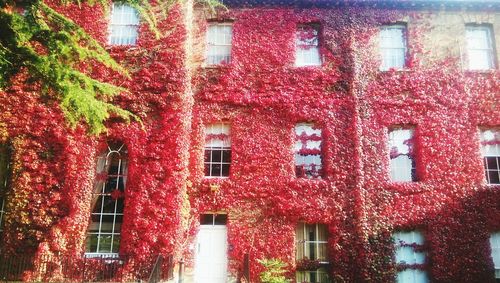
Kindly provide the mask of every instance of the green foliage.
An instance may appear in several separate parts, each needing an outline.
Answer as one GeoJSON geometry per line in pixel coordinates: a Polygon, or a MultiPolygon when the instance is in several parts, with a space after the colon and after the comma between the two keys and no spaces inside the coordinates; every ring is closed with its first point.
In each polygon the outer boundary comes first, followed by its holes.
{"type": "Polygon", "coordinates": [[[273,258],[274,259],[266,259],[258,260],[259,263],[263,265],[265,269],[260,275],[260,279],[262,283],[289,283],[290,281],[283,275],[287,272],[286,268],[287,264],[281,260],[273,258]]]}
{"type": "Polygon", "coordinates": [[[22,2],[23,6],[10,6],[11,3],[1,1],[0,6],[0,71],[0,90],[8,86],[12,76],[24,71],[28,72],[31,80],[40,82],[43,87],[43,95],[47,95],[60,101],[60,105],[67,118],[68,123],[73,127],[83,120],[88,124],[91,132],[97,134],[105,131],[104,121],[114,114],[128,121],[132,118],[137,118],[133,114],[114,105],[109,102],[112,97],[127,90],[120,87],[94,79],[80,69],[83,61],[97,62],[128,77],[127,71],[118,64],[97,41],[90,36],[80,27],[48,6],[42,1],[32,1],[22,2]],[[24,9],[23,13],[17,12],[13,9],[24,9]]]}

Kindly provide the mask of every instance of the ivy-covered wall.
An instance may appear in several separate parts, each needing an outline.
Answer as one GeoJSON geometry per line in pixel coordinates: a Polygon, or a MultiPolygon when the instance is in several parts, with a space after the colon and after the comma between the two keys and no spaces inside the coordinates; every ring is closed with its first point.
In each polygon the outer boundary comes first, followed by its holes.
{"type": "MultiPolygon", "coordinates": [[[[120,252],[145,261],[150,254],[174,252],[178,258],[185,255],[189,267],[193,266],[192,244],[201,213],[219,211],[229,213],[228,232],[230,268],[233,277],[241,276],[243,255],[249,252],[254,280],[262,269],[256,259],[279,258],[289,263],[291,279],[295,266],[295,227],[299,221],[328,224],[330,275],[335,282],[392,282],[396,273],[391,237],[392,231],[418,229],[425,234],[427,257],[425,268],[434,282],[495,282],[488,240],[491,232],[500,230],[500,187],[485,185],[478,130],[482,127],[498,127],[500,123],[499,99],[500,75],[498,70],[483,72],[463,72],[461,55],[465,46],[464,25],[471,22],[490,23],[496,33],[500,35],[500,13],[496,11],[397,9],[346,6],[322,8],[235,6],[215,14],[199,7],[191,18],[190,2],[174,6],[159,26],[166,36],[157,41],[145,24],[141,26],[138,44],[135,48],[113,47],[108,49],[116,59],[130,68],[133,77],[126,81],[104,68],[97,68],[94,75],[130,88],[130,94],[121,95],[115,102],[140,116],[145,125],[110,120],[108,133],[97,138],[87,136],[84,127],[68,130],[56,102],[38,95],[39,85],[33,84],[20,74],[0,98],[1,138],[13,145],[13,171],[2,251],[32,253],[35,257],[50,254],[79,255],[83,252],[95,172],[96,157],[107,140],[122,140],[128,148],[129,164],[124,224],[120,252]],[[388,128],[395,125],[414,125],[418,183],[394,183],[389,180],[388,128]],[[296,179],[294,168],[294,125],[301,122],[312,122],[322,130],[323,179],[296,179]],[[231,122],[232,159],[229,179],[203,178],[204,125],[219,121],[231,122]],[[401,71],[379,72],[378,33],[381,24],[403,22],[408,26],[408,67],[401,71]],[[207,20],[233,21],[232,62],[215,68],[203,68],[207,20]],[[296,25],[316,22],[320,27],[320,50],[323,60],[322,67],[294,67],[296,25]]],[[[104,10],[96,6],[59,8],[102,42],[106,41],[107,18],[104,10]]]]}
{"type": "MultiPolygon", "coordinates": [[[[197,27],[200,68],[194,82],[196,91],[192,133],[191,172],[194,187],[189,191],[195,214],[204,211],[227,211],[230,217],[229,228],[230,255],[235,269],[240,268],[244,253],[250,253],[252,259],[279,257],[295,267],[295,228],[298,221],[328,224],[331,277],[336,282],[392,282],[397,269],[391,236],[394,231],[418,229],[424,233],[427,264],[414,268],[424,268],[432,280],[438,282],[493,282],[493,268],[488,241],[490,233],[498,230],[498,186],[486,186],[478,130],[485,127],[498,127],[499,74],[497,70],[485,72],[464,72],[465,40],[465,23],[489,23],[497,33],[500,29],[499,13],[494,11],[419,10],[348,7],[309,9],[235,6],[229,12],[213,15],[199,10],[197,27]],[[203,179],[203,125],[225,120],[231,122],[232,164],[229,180],[203,179]],[[322,130],[324,175],[321,181],[295,178],[294,163],[295,124],[312,121],[322,130]],[[394,183],[389,180],[388,130],[395,125],[411,125],[415,127],[415,151],[418,182],[394,183]],[[408,55],[406,68],[402,71],[381,72],[378,45],[380,25],[390,23],[405,23],[407,27],[408,55]],[[232,63],[215,69],[203,67],[207,20],[233,22],[232,63]],[[295,67],[295,35],[298,24],[320,24],[320,47],[323,63],[321,67],[295,67]],[[213,194],[209,188],[214,183],[220,183],[220,190],[213,194]]],[[[254,261],[252,272],[256,275],[262,270],[254,261]]]]}

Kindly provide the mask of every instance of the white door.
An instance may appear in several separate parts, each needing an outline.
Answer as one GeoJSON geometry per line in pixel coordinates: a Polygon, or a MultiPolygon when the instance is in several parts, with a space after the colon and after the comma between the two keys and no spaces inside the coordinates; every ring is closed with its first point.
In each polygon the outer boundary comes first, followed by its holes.
{"type": "Polygon", "coordinates": [[[227,267],[228,263],[227,250],[227,230],[225,225],[201,225],[198,233],[196,242],[195,269],[195,283],[225,283],[227,276],[227,267]]]}

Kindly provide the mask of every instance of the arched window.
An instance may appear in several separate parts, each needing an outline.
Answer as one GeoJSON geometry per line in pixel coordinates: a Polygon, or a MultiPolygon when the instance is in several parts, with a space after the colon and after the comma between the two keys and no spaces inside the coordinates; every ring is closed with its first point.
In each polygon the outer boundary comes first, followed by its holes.
{"type": "Polygon", "coordinates": [[[87,235],[86,244],[86,256],[99,255],[118,255],[120,245],[121,231],[121,226],[123,221],[124,201],[124,193],[126,185],[127,165],[127,151],[124,143],[109,143],[106,151],[98,157],[96,181],[92,201],[92,210],[90,224],[87,235]]]}

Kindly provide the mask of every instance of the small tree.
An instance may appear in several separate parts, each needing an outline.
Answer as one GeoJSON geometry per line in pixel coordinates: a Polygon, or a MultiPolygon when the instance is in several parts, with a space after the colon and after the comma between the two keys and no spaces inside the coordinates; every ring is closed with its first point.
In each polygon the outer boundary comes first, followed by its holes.
{"type": "Polygon", "coordinates": [[[282,261],[283,260],[272,258],[274,259],[266,259],[258,260],[259,263],[263,265],[265,269],[260,275],[260,279],[262,283],[289,283],[290,281],[283,275],[288,271],[286,270],[287,264],[282,261]]]}

